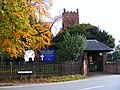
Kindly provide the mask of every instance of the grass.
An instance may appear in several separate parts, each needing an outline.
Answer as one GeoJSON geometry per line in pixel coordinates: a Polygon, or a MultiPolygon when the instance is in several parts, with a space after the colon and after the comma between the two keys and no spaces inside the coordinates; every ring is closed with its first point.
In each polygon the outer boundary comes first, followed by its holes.
{"type": "Polygon", "coordinates": [[[74,75],[70,75],[58,76],[50,76],[52,75],[46,76],[42,76],[38,79],[33,79],[35,78],[31,79],[28,80],[28,79],[21,80],[20,82],[27,83],[36,83],[43,82],[41,83],[50,82],[62,82],[69,81],[82,79],[87,78],[87,76],[78,74],[74,75]]]}
{"type": "Polygon", "coordinates": [[[0,87],[5,86],[14,86],[16,84],[12,83],[0,83],[0,87]]]}
{"type": "Polygon", "coordinates": [[[54,76],[46,78],[42,78],[41,81],[44,82],[63,82],[68,81],[77,80],[85,78],[87,78],[87,76],[76,74],[78,75],[70,75],[58,76],[54,76]]]}
{"type": "Polygon", "coordinates": [[[17,80],[15,81],[14,79],[13,82],[9,83],[0,83],[0,86],[13,86],[17,84],[21,83],[25,84],[23,83],[40,83],[40,82],[44,83],[57,82],[63,82],[67,81],[78,80],[82,79],[87,78],[87,76],[78,74],[74,75],[70,75],[58,76],[54,76],[50,75],[46,76],[41,76],[41,77],[37,79],[33,78],[29,79],[23,78],[25,79],[17,80]]]}

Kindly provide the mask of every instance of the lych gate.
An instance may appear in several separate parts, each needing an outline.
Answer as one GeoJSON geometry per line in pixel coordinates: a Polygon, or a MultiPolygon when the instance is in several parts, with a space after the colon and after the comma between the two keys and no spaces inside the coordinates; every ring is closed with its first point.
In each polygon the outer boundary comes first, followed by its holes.
{"type": "Polygon", "coordinates": [[[85,51],[84,52],[83,68],[83,74],[86,75],[89,73],[87,72],[99,71],[103,71],[104,73],[104,65],[107,59],[106,52],[109,52],[113,50],[113,49],[100,42],[96,40],[87,40],[87,47],[85,51]]]}

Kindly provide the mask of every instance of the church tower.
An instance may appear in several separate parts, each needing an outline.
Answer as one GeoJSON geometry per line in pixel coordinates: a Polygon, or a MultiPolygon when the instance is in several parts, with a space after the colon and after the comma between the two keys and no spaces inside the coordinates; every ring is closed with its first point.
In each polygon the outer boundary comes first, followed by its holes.
{"type": "Polygon", "coordinates": [[[62,18],[62,30],[66,29],[67,27],[72,26],[76,24],[79,24],[79,10],[77,8],[76,11],[66,11],[66,9],[63,9],[62,18]]]}

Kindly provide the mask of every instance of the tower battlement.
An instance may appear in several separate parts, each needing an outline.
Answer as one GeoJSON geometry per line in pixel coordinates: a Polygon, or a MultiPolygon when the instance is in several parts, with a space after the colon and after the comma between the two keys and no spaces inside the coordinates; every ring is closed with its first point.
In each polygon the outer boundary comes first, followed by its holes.
{"type": "Polygon", "coordinates": [[[71,13],[69,14],[75,13],[79,13],[79,10],[77,8],[76,11],[66,11],[65,7],[63,10],[63,14],[66,13],[71,13]]]}

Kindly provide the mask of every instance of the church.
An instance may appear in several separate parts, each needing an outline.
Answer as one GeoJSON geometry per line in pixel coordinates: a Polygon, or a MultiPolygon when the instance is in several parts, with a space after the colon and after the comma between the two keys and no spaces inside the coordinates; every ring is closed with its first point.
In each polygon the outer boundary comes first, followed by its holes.
{"type": "MultiPolygon", "coordinates": [[[[107,52],[113,51],[113,49],[104,44],[97,40],[87,40],[87,47],[84,51],[84,58],[83,63],[83,67],[82,71],[83,69],[83,74],[86,75],[90,72],[94,72],[98,71],[105,72],[105,68],[104,66],[107,60],[107,52]]],[[[67,27],[72,26],[76,24],[80,24],[79,21],[79,11],[77,8],[76,11],[66,11],[66,9],[63,9],[62,18],[62,30],[59,32],[63,32],[61,31],[67,28],[67,27]]]]}

